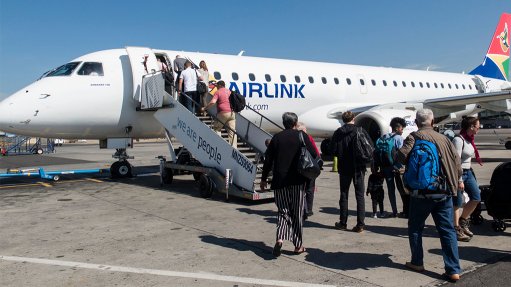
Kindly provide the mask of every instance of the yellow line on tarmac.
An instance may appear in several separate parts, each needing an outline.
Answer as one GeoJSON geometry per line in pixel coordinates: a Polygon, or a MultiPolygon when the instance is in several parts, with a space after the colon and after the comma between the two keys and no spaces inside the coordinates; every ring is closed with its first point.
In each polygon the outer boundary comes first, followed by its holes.
{"type": "Polygon", "coordinates": [[[18,184],[20,185],[16,184],[0,186],[0,189],[14,188],[19,187],[28,187],[39,186],[39,184],[37,183],[33,184],[18,184]]]}
{"type": "Polygon", "coordinates": [[[85,179],[92,182],[103,183],[104,181],[96,179],[91,178],[87,178],[85,179]]]}
{"type": "Polygon", "coordinates": [[[52,187],[52,185],[44,182],[36,182],[39,184],[46,187],[52,187]]]}

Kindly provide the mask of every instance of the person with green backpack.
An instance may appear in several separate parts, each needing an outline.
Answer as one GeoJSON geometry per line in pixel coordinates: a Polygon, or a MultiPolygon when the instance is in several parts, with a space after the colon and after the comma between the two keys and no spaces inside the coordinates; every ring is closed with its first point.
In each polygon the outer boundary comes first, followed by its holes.
{"type": "Polygon", "coordinates": [[[373,173],[379,172],[383,173],[387,186],[388,195],[392,210],[392,214],[389,214],[389,217],[397,217],[398,215],[395,192],[396,187],[394,179],[395,177],[395,173],[399,171],[401,164],[395,162],[396,151],[403,146],[403,139],[402,137],[403,131],[406,126],[406,121],[402,118],[396,117],[391,120],[390,125],[392,129],[392,132],[383,135],[376,141],[374,155],[374,160],[373,173]]]}

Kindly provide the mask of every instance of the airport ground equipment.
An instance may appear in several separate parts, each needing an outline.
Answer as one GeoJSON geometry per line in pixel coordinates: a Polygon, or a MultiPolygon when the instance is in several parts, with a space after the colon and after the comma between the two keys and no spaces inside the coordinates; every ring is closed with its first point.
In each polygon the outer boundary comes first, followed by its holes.
{"type": "MultiPolygon", "coordinates": [[[[231,146],[227,141],[229,127],[225,126],[219,136],[211,127],[216,117],[216,108],[209,109],[208,116],[196,116],[190,112],[177,100],[171,97],[169,106],[161,108],[155,113],[155,117],[159,120],[166,129],[171,151],[171,160],[160,158],[161,173],[162,183],[171,183],[173,174],[187,172],[193,174],[198,185],[201,196],[210,197],[214,190],[225,195],[227,200],[230,196],[240,197],[251,200],[257,200],[273,198],[273,191],[260,192],[259,186],[262,170],[262,160],[266,148],[265,141],[272,138],[270,134],[259,128],[257,124],[249,121],[240,114],[236,115],[236,134],[239,140],[236,147],[231,146]],[[172,141],[173,137],[181,143],[182,147],[176,148],[172,141]]],[[[180,97],[187,97],[184,93],[180,97]]],[[[267,119],[261,118],[260,122],[267,119]]]]}
{"type": "Polygon", "coordinates": [[[4,156],[21,155],[50,153],[54,152],[55,143],[53,139],[48,139],[34,138],[22,136],[15,136],[13,137],[4,137],[0,138],[1,155],[4,156]]]}
{"type": "MultiPolygon", "coordinates": [[[[228,136],[229,127],[224,126],[220,135],[215,132],[211,126],[216,119],[216,107],[210,108],[207,116],[197,116],[189,111],[177,100],[178,96],[182,99],[189,97],[183,93],[172,96],[165,91],[163,78],[160,71],[142,68],[138,60],[153,52],[149,49],[127,47],[133,71],[139,71],[133,74],[133,81],[140,84],[134,90],[134,99],[139,101],[138,112],[151,112],[162,125],[166,132],[170,153],[170,160],[160,158],[162,183],[171,183],[174,173],[187,172],[194,174],[194,178],[198,181],[201,194],[206,197],[211,196],[213,190],[230,195],[256,200],[268,198],[273,198],[273,191],[260,192],[259,186],[262,170],[262,159],[266,150],[266,141],[273,136],[259,127],[268,122],[280,129],[281,127],[249,107],[240,113],[236,113],[236,126],[235,130],[238,140],[237,146],[232,146],[225,140],[228,136]],[[244,117],[244,113],[255,113],[259,115],[257,120],[253,122],[244,117]],[[178,151],[178,146],[174,144],[176,139],[183,146],[178,151]]],[[[201,104],[187,98],[200,108],[201,104]]]]}
{"type": "Polygon", "coordinates": [[[8,169],[6,173],[0,173],[0,178],[30,177],[38,177],[42,179],[57,181],[59,180],[61,175],[84,174],[98,174],[106,173],[109,171],[106,169],[93,169],[71,170],[50,171],[46,171],[42,168],[35,169],[27,169],[23,170],[17,169],[8,169]]]}

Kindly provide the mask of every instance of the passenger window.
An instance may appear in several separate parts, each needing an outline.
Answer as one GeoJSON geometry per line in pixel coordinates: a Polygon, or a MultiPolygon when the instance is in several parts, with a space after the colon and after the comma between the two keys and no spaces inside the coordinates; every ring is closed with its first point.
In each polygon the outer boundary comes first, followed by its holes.
{"type": "Polygon", "coordinates": [[[430,86],[429,82],[426,82],[427,89],[428,88],[430,88],[430,86]]]}
{"type": "Polygon", "coordinates": [[[470,83],[468,86],[471,91],[472,89],[472,87],[470,83]]]}
{"type": "Polygon", "coordinates": [[[421,82],[419,82],[420,87],[423,88],[423,83],[421,82]]]}
{"type": "Polygon", "coordinates": [[[334,82],[337,86],[339,83],[339,79],[335,77],[334,78],[334,82]]]}
{"type": "Polygon", "coordinates": [[[286,77],[284,75],[280,75],[281,82],[286,82],[286,77]]]}
{"type": "Polygon", "coordinates": [[[269,74],[265,74],[265,80],[268,82],[272,81],[271,80],[271,76],[269,74]]]}
{"type": "Polygon", "coordinates": [[[415,84],[412,80],[411,82],[411,86],[414,88],[415,88],[415,84]]]}
{"type": "Polygon", "coordinates": [[[395,81],[393,81],[393,84],[396,88],[397,86],[397,82],[395,81]]]}
{"type": "Polygon", "coordinates": [[[44,74],[45,77],[52,76],[66,76],[72,74],[72,73],[81,62],[70,62],[55,69],[49,72],[45,75],[44,74]]]}
{"type": "Polygon", "coordinates": [[[221,79],[221,75],[220,72],[214,72],[214,77],[216,80],[220,80],[221,79]]]}
{"type": "Polygon", "coordinates": [[[325,77],[320,78],[322,79],[322,83],[325,84],[327,83],[327,81],[325,77]]]}
{"type": "Polygon", "coordinates": [[[308,78],[310,83],[312,83],[310,84],[314,83],[314,80],[312,76],[309,76],[308,78]]]}
{"type": "Polygon", "coordinates": [[[255,81],[255,75],[253,73],[249,73],[249,78],[251,81],[255,81]]]}
{"type": "Polygon", "coordinates": [[[406,87],[406,83],[407,82],[403,81],[402,82],[403,87],[406,87]]]}
{"type": "Polygon", "coordinates": [[[458,84],[455,84],[455,88],[458,89],[459,89],[458,84]]]}
{"type": "Polygon", "coordinates": [[[452,87],[450,83],[448,85],[449,89],[452,89],[452,87]]]}
{"type": "Polygon", "coordinates": [[[463,84],[462,83],[462,88],[465,89],[465,85],[463,84]]]}
{"type": "Polygon", "coordinates": [[[436,88],[438,88],[438,86],[436,82],[434,84],[435,89],[436,88]]]}
{"type": "Polygon", "coordinates": [[[351,85],[351,79],[350,78],[346,78],[346,81],[348,85],[351,85]]]}
{"type": "Polygon", "coordinates": [[[386,86],[387,86],[387,84],[386,80],[383,80],[383,85],[386,86]]]}
{"type": "Polygon", "coordinates": [[[372,85],[375,86],[376,86],[376,82],[373,78],[373,80],[371,80],[372,85]]]}
{"type": "Polygon", "coordinates": [[[299,82],[300,84],[301,80],[299,76],[295,76],[295,80],[298,84],[299,82]]]}
{"type": "Polygon", "coordinates": [[[442,83],[440,83],[441,88],[444,89],[444,84],[442,83]]]}
{"type": "Polygon", "coordinates": [[[360,79],[360,83],[362,86],[365,85],[365,81],[362,79],[360,79]]]}
{"type": "Polygon", "coordinates": [[[98,62],[85,62],[81,67],[78,72],[78,75],[83,75],[98,76],[102,76],[104,75],[103,72],[102,64],[98,62]]]}
{"type": "Polygon", "coordinates": [[[233,72],[232,75],[232,79],[235,81],[239,80],[239,77],[237,73],[235,72],[233,72]]]}

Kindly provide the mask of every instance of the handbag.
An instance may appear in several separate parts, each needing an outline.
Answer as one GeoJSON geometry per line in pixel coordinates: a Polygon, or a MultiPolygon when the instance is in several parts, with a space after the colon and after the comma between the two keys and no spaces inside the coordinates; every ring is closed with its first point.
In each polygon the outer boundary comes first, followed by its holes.
{"type": "Polygon", "coordinates": [[[299,133],[300,145],[300,152],[297,169],[299,174],[309,179],[314,179],[318,177],[320,173],[320,168],[316,159],[314,159],[307,149],[303,137],[303,133],[301,132],[299,133]]]}
{"type": "Polygon", "coordinates": [[[197,77],[197,81],[196,90],[199,94],[203,94],[207,92],[208,91],[208,87],[207,86],[204,82],[200,81],[198,77],[197,70],[196,71],[197,77]]]}

